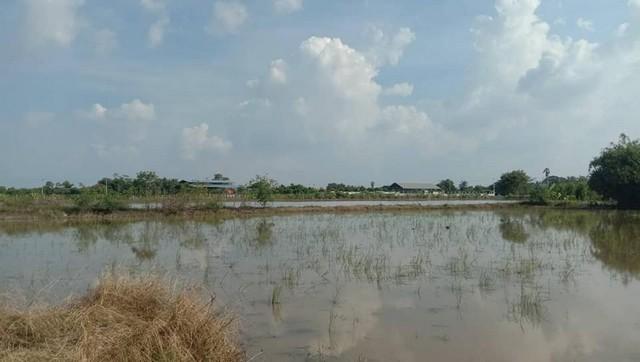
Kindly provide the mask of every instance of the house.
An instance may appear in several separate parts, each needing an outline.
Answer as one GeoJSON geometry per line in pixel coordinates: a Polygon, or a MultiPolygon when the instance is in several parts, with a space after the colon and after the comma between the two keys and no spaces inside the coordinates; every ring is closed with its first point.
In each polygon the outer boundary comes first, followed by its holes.
{"type": "Polygon", "coordinates": [[[199,188],[204,188],[210,190],[218,190],[222,191],[229,190],[234,190],[234,195],[236,187],[232,181],[227,177],[225,177],[221,174],[215,174],[214,178],[208,180],[198,181],[199,180],[188,181],[182,180],[181,183],[185,183],[192,187],[199,188]]]}
{"type": "Polygon", "coordinates": [[[442,191],[437,185],[429,183],[394,183],[388,186],[388,190],[395,192],[401,193],[416,194],[438,194],[442,191]]]}

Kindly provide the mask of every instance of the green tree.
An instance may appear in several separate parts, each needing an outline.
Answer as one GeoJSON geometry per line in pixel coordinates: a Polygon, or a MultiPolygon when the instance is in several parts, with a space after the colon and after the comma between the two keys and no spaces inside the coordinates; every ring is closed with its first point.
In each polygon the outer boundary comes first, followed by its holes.
{"type": "Polygon", "coordinates": [[[600,155],[593,159],[589,168],[590,172],[589,185],[592,189],[604,197],[612,199],[616,201],[620,207],[627,208],[636,208],[640,207],[640,141],[636,140],[631,140],[623,133],[619,139],[618,143],[613,143],[602,151],[600,155]]]}
{"type": "Polygon", "coordinates": [[[254,179],[250,181],[248,188],[252,193],[258,203],[260,203],[264,208],[273,198],[273,194],[274,190],[277,186],[277,182],[265,175],[263,176],[257,175],[254,179]]]}
{"type": "Polygon", "coordinates": [[[461,192],[465,192],[469,191],[470,187],[467,181],[463,181],[459,184],[458,188],[461,192]]]}
{"type": "Polygon", "coordinates": [[[517,170],[509,172],[503,174],[495,185],[497,195],[509,196],[512,195],[525,195],[529,193],[531,178],[522,170],[517,170]]]}
{"type": "Polygon", "coordinates": [[[489,187],[484,186],[480,185],[476,185],[471,188],[472,192],[476,194],[480,194],[487,193],[491,191],[491,188],[489,187]]]}
{"type": "Polygon", "coordinates": [[[440,181],[437,185],[442,191],[448,194],[455,193],[456,189],[455,183],[451,180],[450,179],[447,179],[440,181]]]}
{"type": "Polygon", "coordinates": [[[49,181],[47,181],[43,187],[42,192],[47,195],[50,195],[54,193],[55,185],[53,182],[49,181]]]}
{"type": "Polygon", "coordinates": [[[367,190],[364,186],[346,185],[342,183],[329,183],[325,189],[329,192],[363,192],[367,190]]]}

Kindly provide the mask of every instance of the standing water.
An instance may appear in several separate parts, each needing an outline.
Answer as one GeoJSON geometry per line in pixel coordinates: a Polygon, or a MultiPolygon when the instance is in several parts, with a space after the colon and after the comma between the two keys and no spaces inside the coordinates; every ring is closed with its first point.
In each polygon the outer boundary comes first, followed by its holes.
{"type": "Polygon", "coordinates": [[[82,293],[103,271],[122,267],[134,273],[151,271],[204,285],[207,291],[239,317],[242,344],[254,361],[442,361],[640,361],[640,305],[640,214],[619,212],[502,210],[498,211],[434,211],[415,213],[334,214],[285,216],[219,221],[152,221],[64,226],[0,224],[0,292],[20,291],[27,298],[60,300],[70,294],[82,293]]]}

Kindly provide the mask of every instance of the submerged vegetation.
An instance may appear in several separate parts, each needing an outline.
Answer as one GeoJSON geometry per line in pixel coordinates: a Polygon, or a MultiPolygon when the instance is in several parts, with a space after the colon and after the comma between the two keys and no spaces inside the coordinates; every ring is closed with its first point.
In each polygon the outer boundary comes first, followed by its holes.
{"type": "Polygon", "coordinates": [[[232,362],[243,360],[243,354],[233,340],[232,319],[214,311],[211,302],[205,304],[195,292],[173,290],[157,279],[127,278],[109,276],[102,279],[95,288],[82,297],[70,301],[61,306],[23,310],[13,310],[0,305],[0,360],[15,361],[180,361],[209,361],[232,362]]]}

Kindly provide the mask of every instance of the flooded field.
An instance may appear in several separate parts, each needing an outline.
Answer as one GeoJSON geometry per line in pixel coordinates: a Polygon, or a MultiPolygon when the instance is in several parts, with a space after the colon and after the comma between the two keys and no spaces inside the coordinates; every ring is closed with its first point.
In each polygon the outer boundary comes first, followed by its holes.
{"type": "Polygon", "coordinates": [[[640,280],[640,214],[606,211],[508,210],[490,211],[433,211],[417,213],[323,214],[271,217],[204,222],[186,221],[153,221],[65,226],[0,224],[0,293],[10,296],[17,290],[28,299],[59,299],[85,290],[104,270],[125,269],[135,273],[153,271],[204,285],[218,303],[232,309],[239,318],[243,347],[257,361],[640,361],[640,280]]]}

